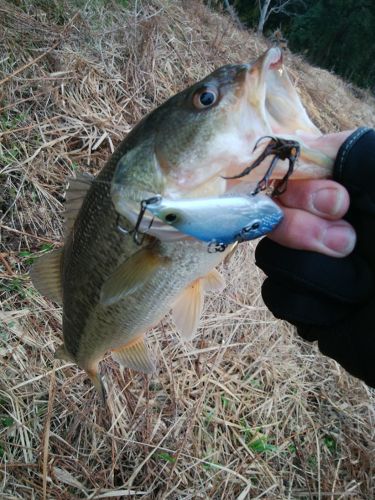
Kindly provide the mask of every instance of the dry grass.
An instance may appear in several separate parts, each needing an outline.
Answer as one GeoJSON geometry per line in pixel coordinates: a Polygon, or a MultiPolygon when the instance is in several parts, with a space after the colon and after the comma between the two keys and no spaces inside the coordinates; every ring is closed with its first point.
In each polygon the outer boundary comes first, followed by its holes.
{"type": "MultiPolygon", "coordinates": [[[[274,319],[260,299],[261,272],[252,264],[253,245],[243,245],[224,270],[228,285],[221,297],[210,296],[198,336],[190,346],[179,344],[168,317],[148,335],[159,360],[158,374],[149,378],[126,370],[122,374],[109,358],[102,365],[109,391],[109,409],[103,409],[83,373],[72,365],[53,361],[54,347],[61,339],[61,310],[37,294],[25,273],[32,258],[61,241],[61,214],[65,177],[77,171],[97,172],[116,145],[145,113],[180,89],[224,63],[248,61],[263,50],[265,44],[246,31],[237,31],[226,17],[210,12],[199,2],[138,1],[127,7],[125,1],[88,0],[73,8],[68,1],[26,0],[7,2],[0,0],[0,165],[0,200],[2,215],[0,290],[2,306],[0,329],[1,377],[0,411],[1,499],[149,498],[154,499],[342,498],[365,499],[374,498],[374,393],[295,336],[293,328],[274,319]]],[[[288,65],[315,122],[326,132],[363,124],[374,125],[374,99],[322,70],[311,67],[295,56],[288,55],[288,65]]]]}

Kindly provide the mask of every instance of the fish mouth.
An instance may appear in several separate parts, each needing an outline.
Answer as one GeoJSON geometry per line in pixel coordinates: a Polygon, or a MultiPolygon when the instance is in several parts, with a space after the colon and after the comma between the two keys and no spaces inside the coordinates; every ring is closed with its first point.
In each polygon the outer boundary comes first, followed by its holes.
{"type": "MultiPolygon", "coordinates": [[[[271,48],[259,57],[253,64],[249,64],[246,74],[245,83],[245,91],[247,99],[250,105],[254,106],[265,115],[265,111],[267,88],[267,80],[270,73],[280,70],[283,66],[283,54],[279,48],[271,48]]],[[[266,120],[266,116],[262,117],[266,120]]]]}
{"type": "Polygon", "coordinates": [[[263,75],[269,70],[276,70],[281,68],[283,64],[283,54],[280,48],[274,47],[268,50],[258,58],[252,66],[249,71],[254,70],[260,71],[263,75]]]}
{"type": "MultiPolygon", "coordinates": [[[[322,136],[321,131],[314,125],[301,101],[300,95],[290,79],[284,64],[284,55],[280,48],[273,47],[260,56],[253,64],[248,65],[243,82],[242,106],[246,105],[253,110],[256,118],[252,124],[253,128],[248,136],[249,142],[249,148],[253,149],[254,145],[264,136],[297,141],[300,146],[300,154],[298,160],[298,171],[292,178],[323,177],[329,177],[333,166],[333,159],[329,157],[320,150],[311,148],[308,144],[310,140],[322,136]]],[[[286,162],[280,162],[280,168],[276,168],[275,175],[271,178],[281,178],[285,172],[286,162]]],[[[259,148],[252,158],[253,162],[259,155],[259,148]]]]}
{"type": "Polygon", "coordinates": [[[332,158],[316,147],[311,147],[309,143],[319,144],[315,140],[323,135],[319,129],[311,120],[302,102],[296,87],[292,82],[284,65],[283,55],[280,49],[276,49],[280,54],[279,60],[274,48],[269,50],[264,56],[263,64],[265,79],[265,104],[266,119],[274,137],[298,142],[300,146],[300,152],[298,160],[298,166],[299,170],[294,177],[302,178],[317,177],[330,177],[333,169],[334,158],[332,158]]]}

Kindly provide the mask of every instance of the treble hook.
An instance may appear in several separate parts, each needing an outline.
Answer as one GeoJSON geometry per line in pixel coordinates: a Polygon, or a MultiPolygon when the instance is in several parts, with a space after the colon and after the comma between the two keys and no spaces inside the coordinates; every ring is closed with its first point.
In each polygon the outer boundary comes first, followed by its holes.
{"type": "Polygon", "coordinates": [[[210,241],[207,247],[208,254],[209,253],[224,252],[227,247],[223,242],[218,242],[218,241],[213,239],[213,240],[210,241]]]}
{"type": "Polygon", "coordinates": [[[258,182],[256,187],[252,194],[255,195],[260,191],[264,190],[269,186],[270,178],[277,164],[278,160],[289,160],[289,164],[287,172],[272,192],[272,196],[276,196],[283,193],[286,189],[289,177],[290,177],[294,170],[295,164],[300,154],[300,144],[296,141],[283,139],[278,137],[267,136],[263,136],[256,141],[253,151],[254,152],[262,140],[266,138],[270,139],[264,150],[254,162],[240,173],[234,176],[226,177],[222,177],[225,179],[238,179],[247,175],[253,170],[259,166],[267,156],[273,155],[273,158],[262,179],[258,182]]]}
{"type": "MultiPolygon", "coordinates": [[[[134,229],[130,232],[133,236],[133,240],[138,246],[142,245],[146,234],[140,232],[140,227],[146,210],[148,205],[151,204],[158,203],[162,199],[161,195],[157,195],[150,198],[141,201],[140,206],[140,210],[134,229]],[[143,234],[142,238],[139,234],[143,234]]],[[[148,229],[149,230],[153,224],[154,218],[152,218],[150,223],[148,229]]]]}
{"type": "Polygon", "coordinates": [[[123,234],[128,235],[130,234],[130,231],[122,226],[121,227],[120,220],[120,214],[117,214],[116,221],[116,227],[117,231],[123,234]]]}

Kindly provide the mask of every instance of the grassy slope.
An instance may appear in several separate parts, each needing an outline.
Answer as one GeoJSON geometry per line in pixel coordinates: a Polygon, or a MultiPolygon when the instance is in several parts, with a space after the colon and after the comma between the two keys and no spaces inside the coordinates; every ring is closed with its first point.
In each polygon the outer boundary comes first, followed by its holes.
{"type": "MultiPolygon", "coordinates": [[[[83,373],[73,366],[53,361],[54,347],[61,342],[61,310],[34,291],[25,272],[34,256],[60,243],[62,202],[66,176],[78,171],[98,171],[115,146],[145,113],[174,93],[223,63],[248,61],[266,47],[250,33],[237,31],[227,18],[208,11],[199,2],[137,1],[137,8],[127,6],[128,2],[82,1],[78,8],[61,1],[0,0],[0,81],[0,169],[0,201],[2,212],[0,291],[2,305],[0,329],[1,378],[0,411],[1,498],[106,498],[120,498],[127,492],[131,498],[295,498],[344,497],[369,499],[374,495],[371,464],[374,460],[374,394],[311,346],[300,341],[289,326],[273,319],[260,300],[261,273],[252,263],[253,245],[243,245],[224,270],[228,285],[223,295],[209,298],[199,334],[190,347],[179,344],[168,317],[148,336],[159,360],[159,371],[151,378],[119,369],[108,357],[102,366],[110,392],[108,410],[103,410],[83,373]]],[[[326,72],[306,65],[301,59],[288,54],[287,64],[313,120],[324,131],[338,130],[362,124],[374,125],[374,100],[326,72]]]]}

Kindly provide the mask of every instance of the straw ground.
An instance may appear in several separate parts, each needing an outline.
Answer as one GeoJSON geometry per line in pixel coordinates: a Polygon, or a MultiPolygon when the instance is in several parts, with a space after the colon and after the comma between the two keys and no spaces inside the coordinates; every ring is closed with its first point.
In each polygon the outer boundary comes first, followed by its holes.
{"type": "MultiPolygon", "coordinates": [[[[138,120],[163,100],[224,63],[248,61],[263,51],[266,43],[232,25],[231,20],[195,1],[18,0],[11,2],[0,0],[0,155],[1,251],[0,292],[1,296],[0,329],[1,354],[0,411],[1,499],[144,498],[156,499],[339,498],[369,499],[374,497],[374,393],[317,351],[316,347],[302,342],[288,325],[274,319],[262,303],[259,292],[263,276],[253,263],[253,244],[244,244],[222,270],[228,283],[223,294],[209,296],[198,336],[189,346],[180,344],[168,316],[147,336],[159,362],[157,373],[150,378],[128,370],[122,371],[109,357],[101,365],[109,391],[108,409],[103,409],[84,373],[71,364],[54,361],[53,352],[61,340],[61,309],[41,296],[32,287],[26,271],[37,256],[61,244],[65,178],[79,172],[97,173],[116,146],[138,120]]],[[[325,132],[374,123],[374,99],[325,71],[307,65],[302,58],[287,53],[287,65],[314,122],[325,132]]]]}

